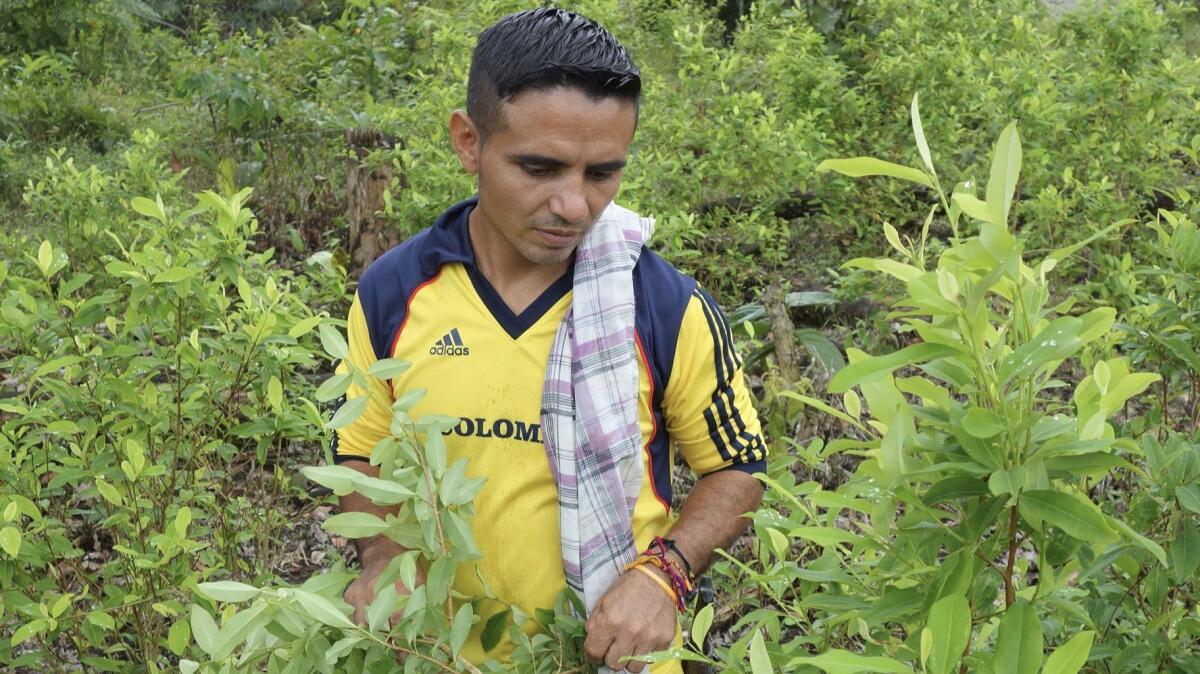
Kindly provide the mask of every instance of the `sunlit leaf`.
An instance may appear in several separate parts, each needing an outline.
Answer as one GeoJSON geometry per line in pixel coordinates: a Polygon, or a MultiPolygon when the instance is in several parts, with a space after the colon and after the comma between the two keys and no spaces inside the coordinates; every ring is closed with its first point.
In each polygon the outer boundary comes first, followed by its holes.
{"type": "Polygon", "coordinates": [[[818,171],[832,171],[852,177],[877,176],[888,176],[910,181],[929,187],[933,186],[932,180],[923,172],[917,169],[869,157],[860,156],[851,158],[824,160],[817,167],[818,171]]]}

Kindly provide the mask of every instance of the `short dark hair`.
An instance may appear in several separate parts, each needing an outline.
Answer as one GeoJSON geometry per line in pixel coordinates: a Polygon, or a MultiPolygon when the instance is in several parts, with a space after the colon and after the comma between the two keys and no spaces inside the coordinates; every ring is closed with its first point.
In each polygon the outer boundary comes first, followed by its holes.
{"type": "Polygon", "coordinates": [[[641,89],[640,72],[627,51],[608,30],[594,21],[576,13],[556,8],[540,8],[507,15],[480,34],[472,56],[467,89],[467,113],[483,138],[500,129],[502,122],[499,104],[527,90],[543,90],[561,86],[576,88],[596,99],[614,97],[638,103],[641,89]]]}

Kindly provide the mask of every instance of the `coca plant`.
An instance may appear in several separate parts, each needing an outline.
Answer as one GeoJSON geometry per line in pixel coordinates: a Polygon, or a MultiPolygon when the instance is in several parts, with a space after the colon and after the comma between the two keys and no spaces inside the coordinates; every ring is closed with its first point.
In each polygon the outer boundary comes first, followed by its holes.
{"type": "MultiPolygon", "coordinates": [[[[1112,330],[1116,312],[1106,306],[1083,311],[1069,302],[1055,303],[1051,279],[1057,264],[1096,237],[1033,259],[1008,227],[1022,156],[1016,124],[1006,127],[996,144],[985,199],[976,198],[967,182],[946,193],[932,162],[914,96],[912,120],[923,170],[865,157],[825,161],[819,168],[852,176],[888,176],[916,183],[938,196],[919,234],[909,238],[884,225],[894,256],[854,259],[847,264],[893,278],[904,291],[889,315],[912,340],[895,353],[874,356],[849,348],[848,365],[831,378],[830,392],[842,395],[840,408],[811,397],[787,394],[838,418],[855,429],[854,436],[808,448],[825,453],[846,452],[863,458],[848,482],[832,492],[812,483],[797,485],[788,470],[771,469],[767,506],[755,516],[757,559],[730,567],[734,583],[755,583],[759,605],[734,627],[753,627],[714,660],[749,671],[900,672],[1012,674],[1073,674],[1106,651],[1097,643],[1113,613],[1092,587],[1108,573],[1124,584],[1141,569],[1169,563],[1162,547],[1099,508],[1092,495],[1097,482],[1116,470],[1141,472],[1124,457],[1139,447],[1113,430],[1112,416],[1160,377],[1131,370],[1125,359],[1098,352],[1100,340],[1112,330]],[[937,255],[930,250],[929,229],[939,211],[954,233],[937,255]]],[[[713,618],[708,612],[698,615],[691,631],[702,638],[713,618]]]]}
{"type": "Polygon", "coordinates": [[[322,525],[328,532],[354,539],[385,535],[408,550],[394,559],[380,576],[363,624],[354,623],[342,593],[354,576],[340,565],[296,587],[258,587],[229,580],[197,584],[198,601],[191,606],[190,625],[201,659],[181,661],[183,674],[268,671],[273,673],[394,672],[402,668],[404,672],[524,672],[530,674],[578,671],[582,664],[583,622],[575,616],[578,606],[562,595],[556,605],[527,616],[516,607],[489,617],[479,637],[484,651],[491,651],[506,633],[514,646],[510,663],[503,665],[494,660],[475,666],[460,654],[480,616],[475,598],[460,595],[451,587],[459,566],[480,558],[471,533],[474,500],[486,479],[468,476],[465,458],[449,464],[444,435],[459,419],[431,414],[414,421],[408,411],[426,395],[423,389],[399,392],[393,401],[382,383],[410,367],[401,359],[382,359],[363,372],[349,363],[347,342],[335,328],[327,324],[320,326],[321,341],[329,356],[347,363],[347,371],[332,375],[315,393],[320,401],[340,398],[353,385],[365,393],[342,405],[326,426],[332,431],[350,424],[365,411],[372,395],[392,412],[391,434],[375,446],[370,460],[381,476],[372,478],[341,464],[304,468],[302,474],[341,497],[354,491],[397,512],[382,519],[370,513],[346,512],[332,516],[322,525]],[[415,590],[408,596],[398,594],[395,582],[415,590]],[[418,567],[424,571],[425,582],[417,586],[418,567]]]}

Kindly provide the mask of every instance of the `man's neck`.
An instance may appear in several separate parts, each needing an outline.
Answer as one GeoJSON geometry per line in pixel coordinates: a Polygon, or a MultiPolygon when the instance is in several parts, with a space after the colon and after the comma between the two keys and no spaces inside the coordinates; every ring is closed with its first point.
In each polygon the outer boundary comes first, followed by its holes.
{"type": "Polygon", "coordinates": [[[493,232],[477,224],[477,212],[472,212],[468,218],[468,232],[477,267],[510,309],[516,314],[520,314],[568,270],[570,264],[569,260],[557,265],[541,265],[529,261],[493,232]]]}

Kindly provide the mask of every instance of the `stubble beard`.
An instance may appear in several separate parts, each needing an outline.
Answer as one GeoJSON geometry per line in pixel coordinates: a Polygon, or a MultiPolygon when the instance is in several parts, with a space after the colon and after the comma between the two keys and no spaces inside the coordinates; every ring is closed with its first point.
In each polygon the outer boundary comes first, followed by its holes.
{"type": "Polygon", "coordinates": [[[582,226],[568,222],[561,218],[554,216],[533,218],[526,224],[527,230],[537,236],[536,230],[541,228],[558,229],[567,229],[579,232],[576,245],[568,248],[559,248],[547,247],[534,244],[523,247],[522,254],[527,260],[535,264],[548,266],[559,265],[569,260],[574,253],[582,239],[590,229],[593,223],[582,226]]]}

